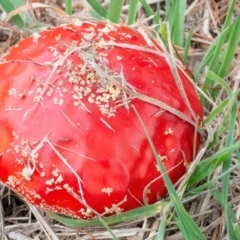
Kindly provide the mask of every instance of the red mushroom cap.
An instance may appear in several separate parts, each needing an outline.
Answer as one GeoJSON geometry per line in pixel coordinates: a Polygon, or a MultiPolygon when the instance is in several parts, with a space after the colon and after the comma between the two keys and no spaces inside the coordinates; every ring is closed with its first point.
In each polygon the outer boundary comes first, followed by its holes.
{"type": "Polygon", "coordinates": [[[192,111],[181,93],[166,58],[155,40],[131,28],[110,23],[90,21],[82,22],[78,20],[74,23],[43,30],[21,41],[9,51],[0,64],[1,77],[0,82],[0,180],[34,205],[43,209],[74,217],[90,219],[96,216],[96,212],[108,215],[130,210],[145,204],[151,204],[164,197],[167,192],[153,153],[140,122],[131,105],[138,111],[172,182],[176,183],[186,171],[186,165],[193,161],[194,145],[198,149],[200,141],[199,134],[194,144],[194,126],[182,118],[150,101],[153,98],[180,112],[193,122],[202,121],[203,109],[194,88],[183,72],[177,71],[192,111]]]}

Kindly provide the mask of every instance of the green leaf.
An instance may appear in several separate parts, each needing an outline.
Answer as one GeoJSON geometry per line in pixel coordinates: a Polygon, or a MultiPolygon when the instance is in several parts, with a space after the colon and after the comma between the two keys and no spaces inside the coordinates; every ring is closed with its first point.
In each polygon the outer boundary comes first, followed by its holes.
{"type": "Polygon", "coordinates": [[[174,196],[170,197],[173,201],[178,217],[179,221],[177,223],[178,226],[184,236],[186,240],[200,240],[198,239],[207,240],[201,231],[194,222],[193,220],[188,214],[179,200],[174,196]]]}
{"type": "Polygon", "coordinates": [[[176,211],[179,221],[178,225],[181,231],[185,238],[186,239],[193,240],[206,239],[199,228],[198,228],[196,224],[193,220],[188,214],[184,208],[180,200],[170,179],[159,156],[155,147],[142,119],[137,111],[134,106],[132,106],[140,122],[145,133],[150,146],[153,153],[156,159],[157,163],[162,175],[162,177],[166,186],[170,197],[176,211]]]}
{"type": "MultiPolygon", "coordinates": [[[[162,201],[158,203],[146,206],[141,207],[133,210],[121,213],[117,215],[106,217],[102,217],[102,219],[107,223],[105,224],[111,225],[123,222],[136,220],[144,217],[148,217],[152,216],[156,214],[162,209],[165,207],[166,203],[162,201]]],[[[98,219],[88,220],[72,219],[55,214],[51,214],[52,217],[58,221],[69,227],[74,227],[72,228],[79,227],[84,227],[89,226],[87,227],[94,226],[101,226],[102,224],[100,220],[98,219]]]]}
{"type": "Polygon", "coordinates": [[[99,15],[94,9],[90,9],[88,13],[89,13],[90,16],[96,19],[104,21],[102,20],[106,19],[104,17],[99,15]]]}
{"type": "Polygon", "coordinates": [[[169,212],[172,207],[172,203],[170,201],[165,207],[162,214],[161,220],[158,231],[158,232],[157,236],[156,234],[157,240],[164,240],[165,232],[165,228],[168,215],[169,212]]]}
{"type": "Polygon", "coordinates": [[[194,189],[189,189],[188,194],[185,196],[187,197],[196,195],[203,191],[203,190],[207,188],[211,191],[213,190],[211,189],[215,189],[214,184],[216,181],[221,180],[221,179],[224,175],[229,173],[235,169],[238,169],[240,167],[240,163],[235,165],[229,169],[223,174],[213,179],[210,179],[210,177],[211,173],[217,168],[214,165],[214,164],[210,167],[213,169],[209,169],[209,176],[206,183],[204,183],[198,186],[193,188],[194,189]]]}
{"type": "Polygon", "coordinates": [[[100,1],[94,0],[86,0],[91,7],[95,10],[98,15],[103,17],[106,18],[107,14],[107,10],[98,2],[100,1]]]}
{"type": "Polygon", "coordinates": [[[225,202],[223,198],[223,194],[216,190],[212,190],[212,192],[211,192],[215,199],[221,204],[225,211],[225,217],[227,225],[227,229],[228,239],[235,240],[239,240],[236,236],[235,234],[234,227],[235,224],[238,224],[237,221],[234,211],[231,208],[228,203],[225,202]],[[227,216],[226,214],[227,212],[227,216]],[[234,226],[233,224],[234,222],[234,226]]]}
{"type": "Polygon", "coordinates": [[[212,156],[201,161],[196,167],[192,176],[189,181],[189,185],[193,185],[199,182],[205,178],[209,173],[209,169],[211,169],[212,164],[215,168],[216,167],[223,163],[226,158],[230,156],[233,151],[240,148],[240,142],[236,142],[238,143],[232,144],[232,145],[219,150],[212,156]]]}
{"type": "Polygon", "coordinates": [[[170,14],[166,15],[169,17],[167,19],[170,23],[171,33],[173,45],[174,44],[178,46],[183,47],[184,39],[184,26],[185,18],[186,4],[187,4],[186,0],[183,0],[179,1],[172,1],[172,5],[171,10],[169,8],[170,14]],[[171,18],[171,22],[170,20],[169,18],[171,18]]]}
{"type": "Polygon", "coordinates": [[[223,113],[223,109],[227,106],[229,102],[229,98],[224,99],[221,103],[219,103],[217,107],[213,109],[211,113],[209,113],[209,115],[204,119],[203,124],[204,125],[212,121],[218,114],[223,113]]]}
{"type": "Polygon", "coordinates": [[[188,55],[189,50],[191,46],[191,40],[193,33],[194,26],[192,24],[192,27],[191,27],[187,37],[186,40],[184,50],[183,60],[186,64],[187,61],[188,55]]]}
{"type": "Polygon", "coordinates": [[[228,41],[230,34],[233,28],[233,25],[230,26],[230,27],[222,31],[219,36],[216,37],[211,44],[203,58],[197,71],[195,75],[195,79],[196,79],[200,76],[199,75],[208,64],[210,64],[211,60],[213,57],[215,50],[219,44],[223,41],[224,41],[224,43],[228,41]]]}
{"type": "Polygon", "coordinates": [[[125,0],[111,0],[107,11],[107,15],[106,18],[115,23],[119,23],[120,17],[121,17],[122,9],[124,1],[125,0]]]}
{"type": "MultiPolygon", "coordinates": [[[[225,213],[225,217],[227,224],[228,231],[228,235],[229,239],[234,239],[233,236],[233,228],[232,223],[229,219],[230,215],[229,209],[227,208],[228,204],[228,196],[229,186],[230,174],[228,171],[228,174],[225,174],[222,179],[222,192],[223,190],[222,196],[224,205],[225,213]]],[[[236,122],[238,107],[237,109],[238,104],[236,96],[235,98],[232,102],[232,105],[230,109],[229,120],[228,130],[226,143],[226,147],[228,147],[232,146],[234,142],[235,131],[235,120],[236,122]]],[[[227,172],[231,165],[232,160],[231,155],[227,157],[223,163],[222,173],[223,171],[223,173],[227,172]]],[[[236,222],[235,220],[234,225],[236,222]]]]}
{"type": "Polygon", "coordinates": [[[68,15],[72,15],[72,0],[64,0],[65,4],[66,12],[68,15]]]}
{"type": "MultiPolygon", "coordinates": [[[[212,55],[210,64],[209,69],[218,75],[223,78],[226,76],[229,69],[230,65],[233,60],[234,53],[236,50],[237,45],[239,40],[240,30],[239,24],[240,16],[238,16],[237,20],[232,24],[233,26],[230,32],[228,31],[227,30],[228,35],[225,35],[221,34],[221,36],[218,40],[218,44],[215,47],[214,51],[212,51],[212,55]],[[223,52],[224,47],[224,43],[225,43],[228,37],[228,41],[227,48],[223,52]]],[[[214,100],[216,96],[219,91],[220,90],[210,89],[212,88],[214,83],[211,79],[207,78],[206,78],[204,82],[204,85],[203,90],[205,93],[209,92],[209,93],[214,100]]],[[[228,14],[223,27],[223,30],[228,29],[230,25],[230,21],[233,11],[235,5],[235,1],[232,1],[229,9],[228,10],[228,14]]],[[[203,104],[204,104],[206,100],[202,97],[201,96],[201,100],[203,104]]]]}
{"type": "MultiPolygon", "coordinates": [[[[15,9],[14,5],[12,4],[11,0],[0,0],[0,4],[6,13],[9,13],[15,9]]],[[[18,28],[23,29],[25,25],[23,20],[19,14],[14,16],[11,19],[18,28]]]]}
{"type": "Polygon", "coordinates": [[[150,6],[146,1],[147,0],[139,0],[139,1],[142,5],[148,16],[153,16],[153,20],[155,24],[159,24],[159,19],[155,13],[150,6]]]}
{"type": "Polygon", "coordinates": [[[237,239],[240,239],[240,227],[237,222],[236,224],[235,222],[234,227],[234,231],[237,239]]]}
{"type": "Polygon", "coordinates": [[[228,44],[224,52],[222,62],[221,67],[219,71],[219,76],[223,78],[228,74],[229,69],[234,57],[234,55],[238,45],[240,36],[240,15],[239,15],[235,22],[234,26],[229,39],[228,44]]]}
{"type": "Polygon", "coordinates": [[[209,70],[207,73],[207,77],[212,80],[220,84],[222,88],[223,87],[225,89],[229,97],[232,95],[232,92],[230,88],[226,82],[220,77],[213,72],[209,70]]]}
{"type": "Polygon", "coordinates": [[[135,23],[137,13],[138,5],[138,0],[130,0],[129,3],[128,17],[128,21],[127,24],[129,25],[133,25],[131,24],[135,23]]]}

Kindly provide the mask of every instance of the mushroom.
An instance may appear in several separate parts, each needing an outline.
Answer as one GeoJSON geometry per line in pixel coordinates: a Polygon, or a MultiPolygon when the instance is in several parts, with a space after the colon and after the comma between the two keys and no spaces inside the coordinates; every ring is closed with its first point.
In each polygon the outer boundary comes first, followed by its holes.
{"type": "Polygon", "coordinates": [[[140,115],[168,174],[174,185],[185,173],[188,165],[192,161],[200,143],[200,136],[196,129],[203,117],[203,110],[192,83],[188,79],[187,74],[178,67],[175,73],[169,63],[168,59],[156,40],[150,36],[144,35],[132,28],[107,22],[89,21],[84,22],[77,20],[76,22],[45,29],[17,43],[2,59],[0,66],[1,77],[0,84],[0,179],[4,184],[30,202],[41,209],[77,218],[88,219],[94,218],[97,214],[110,215],[133,209],[145,204],[152,204],[165,197],[167,191],[155,158],[136,112],[140,115]]]}

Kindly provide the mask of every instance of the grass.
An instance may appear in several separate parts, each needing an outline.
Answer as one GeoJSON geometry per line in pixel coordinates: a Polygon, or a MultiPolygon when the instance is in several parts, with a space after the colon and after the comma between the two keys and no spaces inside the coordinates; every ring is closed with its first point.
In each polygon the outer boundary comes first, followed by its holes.
{"type": "MultiPolygon", "coordinates": [[[[186,1],[167,1],[163,3],[156,1],[155,5],[149,5],[147,0],[129,0],[129,11],[122,13],[123,0],[112,1],[110,5],[102,5],[96,0],[86,0],[92,7],[91,13],[95,16],[106,17],[114,22],[118,22],[120,18],[125,19],[126,24],[131,25],[135,23],[136,19],[148,17],[152,20],[147,23],[156,30],[156,35],[161,35],[168,49],[171,49],[170,38],[183,60],[193,71],[194,80],[199,87],[199,95],[205,109],[205,116],[202,127],[206,133],[203,137],[203,143],[195,161],[190,167],[183,182],[175,189],[167,175],[163,174],[170,195],[167,199],[159,203],[114,216],[97,220],[82,221],[65,218],[54,214],[41,221],[48,221],[50,227],[60,239],[64,239],[63,229],[74,237],[78,234],[77,230],[58,226],[52,219],[56,219],[69,227],[87,227],[88,233],[84,232],[81,236],[92,236],[119,239],[130,239],[135,235],[142,239],[185,239],[189,240],[202,239],[239,239],[240,234],[239,221],[240,211],[238,206],[240,202],[238,189],[240,157],[238,97],[240,91],[238,78],[239,70],[236,62],[239,57],[240,19],[236,1],[232,1],[224,13],[223,1],[219,1],[219,12],[214,8],[209,9],[204,5],[204,1],[193,1],[190,7],[186,1]],[[204,34],[199,35],[195,28],[201,33],[201,27],[205,25],[190,21],[190,13],[183,15],[188,10],[204,13],[208,11],[216,13],[219,19],[216,25],[212,19],[206,30],[213,38],[205,38],[204,34]],[[190,65],[195,58],[199,61],[195,69],[190,65]],[[128,228],[132,235],[127,235],[126,230],[118,231],[123,228],[128,228]],[[106,229],[99,230],[96,226],[103,224],[106,229]],[[141,10],[145,12],[146,16],[138,15],[141,10]],[[207,220],[212,217],[215,225],[207,220]],[[158,215],[159,209],[163,211],[158,215]],[[207,49],[204,43],[208,43],[207,49]],[[185,25],[190,23],[189,28],[185,25]],[[133,234],[130,229],[134,229],[133,234]]],[[[32,19],[31,14],[20,12],[12,18],[12,22],[20,29],[31,28],[32,19]]],[[[7,13],[23,5],[23,1],[0,0],[0,4],[7,13]]],[[[150,138],[147,130],[139,115],[140,121],[153,151],[160,169],[164,174],[164,169],[150,138]]],[[[20,224],[21,219],[17,220],[11,220],[11,214],[2,219],[5,223],[5,232],[9,233],[8,229],[11,224],[14,232],[14,225],[20,224]]],[[[71,16],[76,10],[70,0],[64,0],[66,11],[71,16]]],[[[19,203],[19,207],[22,213],[34,222],[26,209],[26,204],[19,203]]],[[[24,228],[21,229],[20,234],[24,234],[24,228]]],[[[201,23],[207,19],[200,19],[201,23]]]]}

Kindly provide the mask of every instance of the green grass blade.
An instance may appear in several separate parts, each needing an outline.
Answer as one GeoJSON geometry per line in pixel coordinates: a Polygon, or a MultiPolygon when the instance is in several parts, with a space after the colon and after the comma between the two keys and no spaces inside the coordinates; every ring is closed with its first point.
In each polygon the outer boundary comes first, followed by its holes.
{"type": "Polygon", "coordinates": [[[86,0],[91,7],[95,10],[98,15],[103,17],[106,18],[107,14],[107,10],[98,2],[100,1],[94,0],[86,0]]]}
{"type": "Polygon", "coordinates": [[[172,208],[172,204],[170,201],[165,207],[163,211],[162,217],[161,220],[158,231],[158,233],[155,238],[157,240],[164,240],[165,232],[165,228],[168,215],[169,210],[172,208]]]}
{"type": "MultiPolygon", "coordinates": [[[[171,28],[171,33],[173,45],[174,44],[178,46],[183,47],[184,39],[184,26],[185,16],[186,4],[187,4],[186,0],[182,0],[180,1],[172,1],[172,7],[171,16],[172,22],[170,26],[171,28]]],[[[167,19],[168,21],[170,20],[168,19],[167,19]]]]}
{"type": "Polygon", "coordinates": [[[223,119],[220,126],[217,129],[214,133],[214,137],[212,142],[208,145],[208,149],[210,149],[215,146],[215,145],[219,140],[219,136],[223,134],[226,135],[227,135],[228,129],[227,129],[229,125],[229,117],[231,109],[232,102],[236,101],[236,97],[239,95],[240,91],[240,89],[239,89],[235,92],[229,97],[224,100],[224,103],[226,100],[229,106],[228,107],[226,106],[224,110],[222,115],[223,119]],[[228,103],[229,102],[231,103],[228,103]]]}
{"type": "Polygon", "coordinates": [[[227,106],[229,102],[229,98],[227,98],[220,103],[218,105],[208,116],[204,119],[203,124],[204,125],[207,123],[211,122],[219,113],[223,113],[223,109],[227,106]]]}
{"type": "Polygon", "coordinates": [[[106,18],[115,23],[119,23],[120,17],[121,17],[122,9],[124,1],[125,0],[111,0],[107,11],[107,15],[106,18]]]}
{"type": "Polygon", "coordinates": [[[230,66],[233,60],[235,52],[239,42],[240,34],[240,14],[237,18],[232,31],[230,37],[227,47],[224,52],[224,54],[220,70],[219,71],[219,76],[221,77],[225,77],[229,71],[230,66]]]}
{"type": "MultiPolygon", "coordinates": [[[[210,177],[208,177],[208,181],[207,182],[202,184],[199,186],[195,187],[195,185],[193,189],[188,188],[190,189],[189,190],[185,197],[194,196],[202,192],[203,190],[208,189],[211,191],[213,189],[215,189],[214,184],[216,181],[221,180],[221,179],[225,174],[229,173],[235,169],[238,169],[240,167],[240,163],[235,165],[229,169],[223,174],[213,179],[210,179],[210,177]]],[[[212,172],[217,168],[213,165],[209,171],[210,174],[208,175],[210,176],[212,172]]],[[[188,187],[190,187],[189,185],[188,187]]]]}
{"type": "MultiPolygon", "coordinates": [[[[224,205],[225,213],[225,219],[227,224],[228,234],[229,239],[233,239],[231,235],[233,226],[232,227],[232,223],[229,219],[229,209],[227,208],[228,204],[228,193],[229,189],[230,173],[227,173],[222,179],[222,196],[224,205]]],[[[237,116],[237,98],[234,98],[233,101],[231,110],[229,116],[229,124],[227,138],[226,143],[226,147],[232,146],[234,142],[234,137],[235,133],[234,128],[235,130],[235,123],[237,116]]],[[[227,171],[231,166],[231,155],[223,162],[223,166],[222,171],[223,173],[227,171]]]]}
{"type": "Polygon", "coordinates": [[[164,40],[168,38],[163,34],[162,35],[163,31],[164,27],[165,27],[160,18],[160,14],[159,12],[160,8],[160,4],[158,2],[157,5],[157,12],[154,12],[151,7],[146,1],[147,0],[139,0],[139,1],[142,5],[148,16],[153,16],[153,21],[156,25],[155,27],[155,31],[154,35],[156,36],[156,34],[160,33],[162,37],[165,44],[168,42],[164,40]]]}
{"type": "Polygon", "coordinates": [[[232,92],[230,88],[226,82],[220,77],[213,72],[209,70],[206,75],[207,77],[215,82],[219,83],[221,86],[222,87],[225,89],[229,97],[232,95],[232,92]]]}
{"type": "Polygon", "coordinates": [[[218,105],[206,118],[203,123],[205,124],[213,120],[217,115],[223,111],[223,110],[227,105],[232,98],[234,98],[240,94],[240,89],[239,89],[235,92],[229,97],[225,99],[220,103],[218,105]]]}
{"type": "Polygon", "coordinates": [[[206,239],[191,217],[188,215],[181,202],[167,173],[166,172],[164,167],[154,145],[150,136],[137,110],[136,110],[133,105],[133,108],[141,124],[148,141],[150,145],[152,151],[155,157],[168,191],[170,197],[176,211],[177,215],[179,219],[179,224],[178,224],[182,233],[186,239],[197,240],[201,239],[205,240],[206,239]]]}
{"type": "Polygon", "coordinates": [[[171,200],[172,198],[178,217],[179,221],[177,223],[178,226],[184,236],[186,240],[207,240],[201,231],[194,222],[193,220],[188,214],[179,200],[173,195],[172,194],[171,200]]]}
{"type": "Polygon", "coordinates": [[[194,26],[192,24],[192,27],[191,27],[187,37],[185,43],[184,51],[183,60],[185,63],[187,62],[189,50],[191,46],[191,40],[193,33],[194,26]]]}
{"type": "Polygon", "coordinates": [[[159,24],[159,19],[155,13],[152,9],[150,5],[145,1],[147,0],[139,0],[139,1],[142,5],[148,16],[153,16],[153,20],[155,24],[159,24]]]}
{"type": "MultiPolygon", "coordinates": [[[[217,72],[220,77],[224,78],[228,73],[232,62],[235,54],[235,52],[238,46],[240,35],[240,15],[239,15],[234,24],[228,42],[227,46],[224,51],[223,53],[223,57],[221,59],[221,63],[220,68],[217,72]]],[[[214,100],[216,96],[218,92],[218,91],[212,91],[211,96],[214,100]]]]}
{"type": "Polygon", "coordinates": [[[227,41],[233,28],[233,25],[230,26],[230,27],[221,32],[219,36],[217,36],[211,44],[206,53],[200,64],[196,73],[195,72],[195,76],[196,80],[199,76],[199,75],[208,64],[210,64],[212,58],[215,50],[216,46],[218,46],[220,41],[223,41],[220,39],[224,39],[224,44],[227,41]]]}
{"type": "Polygon", "coordinates": [[[166,20],[168,20],[170,25],[170,27],[173,23],[173,19],[172,14],[173,16],[171,5],[171,1],[165,1],[166,15],[166,20]]]}
{"type": "Polygon", "coordinates": [[[215,166],[216,167],[223,163],[226,158],[230,156],[233,151],[240,148],[240,142],[239,142],[232,144],[232,145],[220,150],[217,152],[212,156],[201,161],[196,167],[192,176],[189,181],[189,185],[193,185],[199,182],[205,178],[208,175],[209,171],[207,170],[211,169],[211,166],[215,166]]]}
{"type": "Polygon", "coordinates": [[[216,144],[218,141],[219,143],[219,138],[222,133],[226,130],[226,127],[223,122],[214,133],[213,135],[213,139],[211,143],[209,143],[209,145],[207,147],[208,150],[212,149],[216,144]]]}
{"type": "MultiPolygon", "coordinates": [[[[221,71],[222,67],[224,70],[220,76],[220,77],[224,78],[226,75],[226,71],[229,67],[229,63],[230,65],[232,61],[232,55],[230,52],[229,56],[226,55],[227,53],[225,52],[225,56],[226,57],[222,58],[222,51],[224,44],[226,40],[225,37],[222,36],[219,40],[214,50],[209,69],[217,74],[219,74],[219,68],[221,71]],[[226,58],[231,59],[231,61],[227,63],[226,67],[222,66],[227,62],[222,62],[228,59],[226,58]]],[[[210,87],[211,89],[214,83],[211,79],[207,78],[206,78],[204,82],[204,86],[202,90],[206,93],[210,92],[211,96],[213,93],[213,98],[215,97],[218,91],[214,91],[214,90],[209,91],[210,87]]],[[[232,1],[231,4],[230,8],[228,10],[228,16],[229,16],[225,21],[223,30],[227,29],[228,26],[229,28],[230,22],[230,17],[233,12],[233,9],[235,5],[235,1],[232,1]]],[[[231,43],[228,43],[229,48],[231,48],[231,52],[234,51],[235,51],[234,46],[231,46],[231,43]]],[[[236,29],[236,25],[238,25],[238,20],[234,22],[234,29],[236,29]]],[[[202,97],[201,96],[201,100],[203,104],[204,104],[206,100],[202,97]]],[[[231,35],[235,35],[234,31],[231,31],[231,35]]],[[[238,35],[239,28],[236,34],[238,35]]]]}
{"type": "Polygon", "coordinates": [[[237,224],[237,220],[235,214],[227,202],[226,204],[225,202],[222,198],[222,193],[218,192],[217,190],[213,190],[212,193],[212,194],[217,201],[224,207],[225,213],[225,217],[227,224],[227,229],[228,239],[235,240],[239,240],[236,236],[235,234],[234,227],[235,224],[237,224]],[[226,214],[227,212],[227,216],[226,214]],[[234,225],[233,224],[234,222],[234,225]]]}
{"type": "MultiPolygon", "coordinates": [[[[159,213],[160,209],[164,209],[166,203],[162,201],[158,203],[146,206],[141,207],[130,211],[121,213],[117,215],[107,217],[103,217],[103,220],[109,225],[111,225],[123,222],[131,221],[143,218],[143,216],[145,217],[149,217],[159,213]]],[[[51,214],[52,217],[58,221],[69,227],[74,227],[72,228],[81,227],[100,226],[102,225],[99,219],[88,220],[72,219],[55,214],[51,214]]]]}
{"type": "Polygon", "coordinates": [[[130,0],[129,3],[128,19],[127,24],[129,25],[133,25],[131,24],[135,23],[137,13],[138,5],[138,0],[130,0]]]}
{"type": "MultiPolygon", "coordinates": [[[[221,50],[224,43],[225,38],[220,38],[219,41],[214,50],[209,69],[210,70],[214,72],[217,72],[217,68],[218,69],[220,68],[219,63],[219,59],[218,59],[221,53],[221,50]]],[[[214,83],[211,79],[207,78],[206,78],[204,82],[203,88],[202,89],[205,93],[210,92],[211,92],[211,88],[212,88],[214,83]]],[[[203,98],[200,98],[204,106],[205,103],[205,99],[203,98]]]]}
{"type": "Polygon", "coordinates": [[[101,218],[99,218],[99,220],[106,229],[110,234],[114,240],[118,240],[117,236],[114,234],[112,230],[106,222],[101,218]]]}
{"type": "Polygon", "coordinates": [[[233,15],[234,9],[236,5],[236,0],[232,0],[231,3],[230,7],[228,9],[227,15],[224,22],[223,26],[223,30],[224,30],[230,25],[231,19],[233,15]]]}
{"type": "Polygon", "coordinates": [[[236,224],[238,223],[234,224],[234,231],[237,238],[238,239],[240,239],[240,228],[238,224],[236,224]]]}
{"type": "Polygon", "coordinates": [[[156,12],[154,16],[157,20],[158,18],[158,24],[156,24],[155,29],[156,33],[159,33],[160,29],[160,21],[161,23],[160,14],[160,4],[158,1],[156,4],[156,12]]]}
{"type": "Polygon", "coordinates": [[[99,15],[94,9],[90,9],[88,13],[89,13],[90,16],[96,19],[101,20],[103,21],[105,18],[99,15]]]}
{"type": "MultiPolygon", "coordinates": [[[[222,198],[222,193],[219,191],[215,189],[216,190],[212,190],[212,194],[214,197],[223,208],[224,206],[224,200],[222,198]]],[[[237,219],[234,212],[229,205],[228,203],[226,207],[230,210],[229,211],[230,215],[229,215],[232,220],[233,218],[233,221],[237,222],[237,219]]]]}
{"type": "Polygon", "coordinates": [[[72,0],[64,0],[65,4],[66,12],[68,15],[72,15],[72,0]]]}
{"type": "MultiPolygon", "coordinates": [[[[37,31],[39,30],[38,27],[42,27],[45,26],[41,23],[36,21],[37,20],[33,17],[31,15],[28,11],[23,11],[22,13],[15,15],[11,18],[11,19],[17,27],[21,29],[26,28],[29,30],[30,29],[33,31],[37,31]]],[[[25,1],[23,0],[14,0],[16,1],[10,0],[0,0],[0,5],[2,5],[3,9],[8,13],[12,11],[17,9],[19,7],[26,5],[25,1]]]]}
{"type": "Polygon", "coordinates": [[[235,151],[238,161],[240,162],[240,152],[237,148],[235,151]]]}
{"type": "MultiPolygon", "coordinates": [[[[14,6],[10,0],[0,0],[0,4],[6,13],[9,13],[15,9],[15,7],[14,6]]],[[[23,20],[20,15],[16,15],[11,18],[11,19],[18,28],[23,29],[25,25],[23,20]]]]}

